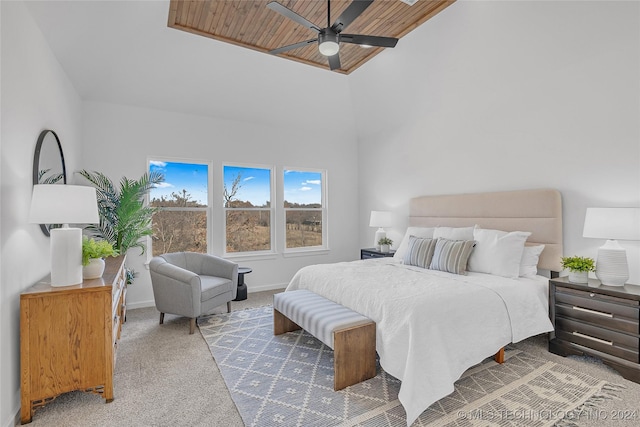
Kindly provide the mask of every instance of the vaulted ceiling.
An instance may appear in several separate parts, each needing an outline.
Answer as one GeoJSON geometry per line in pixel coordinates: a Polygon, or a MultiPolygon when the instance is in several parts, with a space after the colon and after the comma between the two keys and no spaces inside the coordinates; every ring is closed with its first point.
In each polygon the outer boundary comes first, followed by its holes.
{"type": "MultiPolygon", "coordinates": [[[[271,50],[317,37],[317,33],[266,7],[272,0],[171,0],[168,21],[168,26],[174,28],[267,53],[271,50]]],[[[399,39],[453,3],[456,0],[419,0],[411,6],[399,0],[376,0],[348,26],[348,33],[398,38],[399,39]]],[[[352,0],[333,0],[330,4],[330,18],[327,12],[327,2],[320,0],[278,0],[279,3],[314,24],[319,28],[327,27],[327,21],[333,23],[350,4],[352,0]]],[[[355,44],[341,43],[339,52],[341,65],[336,71],[347,74],[358,68],[385,48],[364,48],[355,44]]],[[[305,46],[279,54],[281,57],[327,69],[329,69],[327,58],[319,53],[317,43],[310,43],[305,46]]]]}

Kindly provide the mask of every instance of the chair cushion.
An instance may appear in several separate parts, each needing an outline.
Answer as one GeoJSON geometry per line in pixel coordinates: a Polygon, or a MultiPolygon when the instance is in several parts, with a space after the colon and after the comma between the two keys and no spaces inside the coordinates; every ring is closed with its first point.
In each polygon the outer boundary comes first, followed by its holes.
{"type": "Polygon", "coordinates": [[[200,277],[202,290],[201,295],[201,302],[206,301],[231,290],[231,286],[234,285],[232,281],[228,279],[218,277],[201,275],[200,277]]]}

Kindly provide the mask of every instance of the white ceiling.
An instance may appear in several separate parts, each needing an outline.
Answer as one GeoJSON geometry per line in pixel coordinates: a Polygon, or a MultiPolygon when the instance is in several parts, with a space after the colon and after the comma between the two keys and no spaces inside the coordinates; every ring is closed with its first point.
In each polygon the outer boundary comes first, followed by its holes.
{"type": "Polygon", "coordinates": [[[268,124],[313,129],[330,123],[332,129],[353,134],[354,120],[347,81],[349,77],[180,31],[167,28],[169,0],[127,1],[95,1],[91,0],[59,1],[26,1],[29,9],[56,56],[83,100],[123,104],[268,124]]]}

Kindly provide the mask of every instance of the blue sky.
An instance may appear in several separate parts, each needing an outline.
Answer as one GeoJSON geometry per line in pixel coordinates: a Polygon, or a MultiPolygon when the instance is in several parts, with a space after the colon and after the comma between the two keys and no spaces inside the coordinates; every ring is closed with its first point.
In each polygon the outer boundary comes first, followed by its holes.
{"type": "MultiPolygon", "coordinates": [[[[161,185],[151,191],[151,198],[163,196],[170,198],[172,192],[180,193],[185,188],[192,198],[205,206],[207,202],[208,164],[197,164],[150,161],[150,171],[158,171],[164,174],[165,180],[161,185]]],[[[269,199],[271,173],[271,169],[231,166],[224,166],[224,184],[230,189],[235,178],[241,173],[241,186],[235,198],[242,201],[249,201],[255,206],[264,206],[269,199]]],[[[322,173],[318,172],[312,172],[289,170],[285,170],[284,177],[284,199],[292,203],[307,204],[316,203],[320,204],[322,199],[321,186],[322,173]]]]}
{"type": "Polygon", "coordinates": [[[224,166],[224,185],[230,190],[233,182],[240,173],[241,176],[240,189],[234,198],[241,201],[249,201],[255,206],[265,206],[265,203],[270,201],[270,177],[271,169],[230,166],[224,166]]]}
{"type": "Polygon", "coordinates": [[[289,202],[303,204],[310,204],[314,203],[321,204],[322,199],[321,190],[321,184],[322,174],[319,172],[307,172],[301,171],[285,170],[284,177],[284,199],[289,202]]]}
{"type": "Polygon", "coordinates": [[[171,192],[181,193],[184,188],[191,194],[191,199],[198,201],[199,204],[207,205],[208,197],[207,191],[208,181],[208,165],[204,164],[175,163],[170,162],[150,161],[150,171],[157,171],[163,173],[165,178],[164,182],[159,186],[151,190],[150,199],[157,198],[163,195],[171,199],[171,192]]]}

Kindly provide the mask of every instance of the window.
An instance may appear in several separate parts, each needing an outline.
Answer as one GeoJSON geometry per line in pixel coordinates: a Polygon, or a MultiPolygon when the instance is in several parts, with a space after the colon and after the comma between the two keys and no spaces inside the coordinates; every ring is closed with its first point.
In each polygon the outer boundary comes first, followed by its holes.
{"type": "Polygon", "coordinates": [[[273,251],[272,225],[273,215],[271,203],[272,185],[272,170],[268,168],[233,166],[226,165],[223,169],[226,248],[225,253],[232,253],[268,251],[273,251]]]}
{"type": "Polygon", "coordinates": [[[208,207],[208,194],[209,168],[208,164],[150,160],[149,165],[149,171],[160,171],[164,176],[164,183],[150,191],[150,205],[158,208],[152,219],[153,234],[152,239],[152,256],[164,253],[182,251],[187,251],[207,253],[208,207]]]}
{"type": "Polygon", "coordinates": [[[320,247],[326,247],[326,207],[324,201],[324,172],[284,169],[284,206],[286,234],[285,243],[286,249],[320,247]]]}

